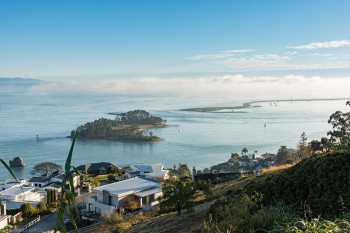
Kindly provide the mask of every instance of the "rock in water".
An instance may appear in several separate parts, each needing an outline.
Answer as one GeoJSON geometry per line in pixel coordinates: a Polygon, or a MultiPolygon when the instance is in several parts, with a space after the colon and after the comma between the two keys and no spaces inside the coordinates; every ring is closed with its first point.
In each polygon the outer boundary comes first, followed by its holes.
{"type": "Polygon", "coordinates": [[[10,167],[24,167],[25,165],[24,160],[19,157],[15,157],[14,159],[9,161],[10,167]]]}

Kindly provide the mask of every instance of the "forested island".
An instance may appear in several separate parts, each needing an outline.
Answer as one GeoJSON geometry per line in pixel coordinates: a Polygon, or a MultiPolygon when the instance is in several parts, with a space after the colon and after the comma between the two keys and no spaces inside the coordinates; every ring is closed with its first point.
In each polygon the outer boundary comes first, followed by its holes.
{"type": "Polygon", "coordinates": [[[83,125],[79,126],[76,130],[72,130],[70,137],[73,137],[75,133],[77,138],[104,139],[109,139],[123,141],[155,142],[163,140],[162,138],[155,136],[151,131],[148,136],[143,133],[143,130],[153,128],[165,127],[165,123],[166,121],[159,117],[153,116],[148,112],[144,110],[135,110],[124,113],[116,114],[115,112],[116,117],[114,120],[103,118],[98,119],[93,122],[89,122],[83,125]]]}

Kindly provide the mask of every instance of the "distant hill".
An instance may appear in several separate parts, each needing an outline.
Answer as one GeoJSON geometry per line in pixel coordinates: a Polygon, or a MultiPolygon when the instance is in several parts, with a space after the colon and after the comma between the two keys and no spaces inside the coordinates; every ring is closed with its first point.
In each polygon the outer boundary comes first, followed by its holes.
{"type": "Polygon", "coordinates": [[[0,84],[34,84],[43,82],[42,80],[29,78],[13,77],[14,78],[0,77],[0,84]]]}

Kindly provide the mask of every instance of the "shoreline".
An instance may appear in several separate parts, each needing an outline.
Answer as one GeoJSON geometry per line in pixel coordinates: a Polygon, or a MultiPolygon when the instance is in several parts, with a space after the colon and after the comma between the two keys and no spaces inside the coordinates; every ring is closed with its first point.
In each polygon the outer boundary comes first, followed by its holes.
{"type": "Polygon", "coordinates": [[[196,112],[215,113],[248,113],[244,111],[235,111],[233,110],[241,109],[247,109],[253,107],[262,107],[260,106],[252,106],[252,104],[260,103],[275,102],[295,102],[316,101],[330,101],[345,100],[349,100],[350,98],[328,98],[324,99],[320,98],[316,98],[312,99],[284,99],[266,100],[252,101],[244,103],[243,104],[239,106],[223,107],[209,107],[189,108],[177,110],[180,111],[196,112]],[[232,111],[219,112],[219,111],[223,111],[221,110],[232,110],[232,111]]]}
{"type": "MultiPolygon", "coordinates": [[[[166,140],[163,138],[158,138],[155,140],[145,140],[139,139],[141,140],[135,139],[124,139],[116,137],[77,137],[77,140],[104,140],[120,142],[140,143],[149,143],[160,142],[166,140]]],[[[66,138],[72,138],[71,136],[67,136],[66,138]]]]}

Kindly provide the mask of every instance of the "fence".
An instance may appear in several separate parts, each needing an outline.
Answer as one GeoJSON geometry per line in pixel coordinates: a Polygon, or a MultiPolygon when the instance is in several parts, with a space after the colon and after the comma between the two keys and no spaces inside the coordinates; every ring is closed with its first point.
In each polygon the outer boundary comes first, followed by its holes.
{"type": "Polygon", "coordinates": [[[25,232],[27,229],[40,221],[40,216],[39,216],[36,218],[35,219],[24,226],[18,229],[12,231],[10,232],[17,233],[25,232]]]}
{"type": "Polygon", "coordinates": [[[101,222],[96,223],[82,228],[77,229],[77,230],[70,231],[67,233],[80,233],[85,232],[89,230],[94,230],[98,228],[106,222],[101,221],[101,222]]]}

